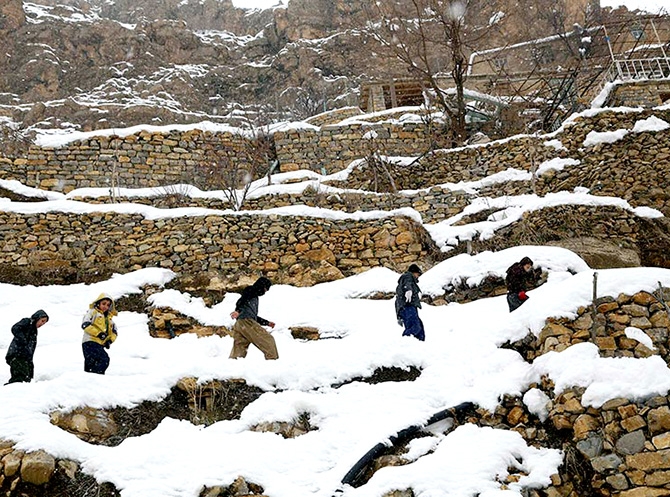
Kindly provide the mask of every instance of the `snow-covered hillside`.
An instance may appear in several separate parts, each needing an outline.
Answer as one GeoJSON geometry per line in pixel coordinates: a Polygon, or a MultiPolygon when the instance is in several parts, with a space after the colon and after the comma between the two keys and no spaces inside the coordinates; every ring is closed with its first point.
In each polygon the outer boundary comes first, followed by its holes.
{"type": "MultiPolygon", "coordinates": [[[[436,292],[456,277],[469,278],[474,284],[488,273],[499,274],[510,264],[527,254],[549,273],[548,283],[530,293],[529,303],[510,315],[504,296],[438,307],[425,305],[420,314],[427,329],[426,343],[401,335],[390,300],[367,300],[364,295],[394,291],[398,274],[386,269],[374,269],[357,276],[308,288],[275,285],[261,301],[260,314],[274,321],[280,360],[267,362],[253,346],[247,359],[228,360],[232,338],[183,335],[168,341],[149,337],[146,315],[122,310],[118,318],[119,338],[110,350],[112,364],[105,377],[83,373],[80,320],[88,305],[101,291],[116,297],[137,293],[142,285],[165,285],[174,275],[167,270],[145,269],[91,285],[27,286],[0,285],[0,354],[9,346],[11,324],[43,307],[52,319],[40,330],[34,383],[9,385],[0,389],[0,437],[18,442],[16,447],[27,451],[43,449],[57,457],[75,460],[98,480],[113,482],[123,496],[196,496],[203,485],[228,485],[240,475],[263,486],[270,497],[309,495],[329,497],[340,488],[345,496],[377,496],[394,489],[412,487],[418,496],[519,495],[524,489],[546,487],[562,461],[561,451],[529,447],[517,433],[465,425],[444,436],[438,432],[411,445],[410,465],[385,468],[361,488],[341,487],[340,479],[369,448],[409,426],[425,423],[434,412],[468,401],[493,411],[503,395],[522,395],[543,375],[549,375],[559,388],[577,385],[587,388],[583,398],[596,407],[619,395],[638,400],[670,390],[670,371],[658,356],[630,360],[600,358],[595,344],[576,345],[560,353],[549,353],[529,365],[518,353],[498,346],[539,331],[547,317],[574,316],[578,307],[590,304],[592,271],[574,253],[554,247],[519,247],[503,251],[451,258],[425,272],[419,281],[427,293],[436,292]],[[49,412],[87,406],[102,408],[132,405],[165,397],[180,378],[194,376],[201,380],[241,378],[267,392],[244,410],[239,420],[218,422],[206,427],[167,418],[150,434],[126,440],[117,447],[93,446],[49,423],[49,412]],[[317,429],[295,439],[284,439],[277,434],[249,432],[249,427],[260,422],[289,421],[306,412],[317,429]],[[332,388],[349,379],[368,376],[382,366],[421,369],[421,376],[413,382],[354,383],[332,388]],[[313,325],[335,339],[312,342],[292,339],[289,326],[313,325]],[[527,476],[502,491],[499,482],[513,464],[520,464],[527,476]]],[[[599,270],[599,294],[613,296],[670,285],[670,270],[650,268],[599,270]]],[[[228,325],[237,295],[231,294],[210,309],[200,300],[172,289],[152,295],[153,305],[168,306],[209,325],[228,325]]],[[[8,366],[0,365],[0,382],[9,379],[8,366]]],[[[543,407],[529,400],[531,410],[541,414],[543,407]]]]}

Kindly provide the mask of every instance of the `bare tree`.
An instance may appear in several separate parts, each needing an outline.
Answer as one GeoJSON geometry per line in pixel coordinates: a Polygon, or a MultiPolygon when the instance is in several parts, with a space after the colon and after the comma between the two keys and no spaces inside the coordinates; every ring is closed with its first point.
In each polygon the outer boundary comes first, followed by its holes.
{"type": "Polygon", "coordinates": [[[308,118],[339,106],[338,101],[350,91],[351,81],[346,77],[342,76],[326,78],[321,71],[315,68],[311,72],[313,78],[303,80],[298,86],[290,86],[277,95],[276,100],[277,112],[281,111],[285,117],[296,120],[300,120],[308,118]]]}
{"type": "Polygon", "coordinates": [[[207,190],[222,190],[230,207],[235,210],[240,210],[251,191],[253,181],[267,175],[269,183],[270,177],[277,165],[275,148],[269,132],[269,125],[260,125],[250,122],[243,130],[245,138],[239,141],[243,144],[235,148],[211,145],[205,152],[204,159],[196,168],[196,183],[198,187],[207,190]]]}
{"type": "Polygon", "coordinates": [[[8,120],[0,120],[0,141],[1,147],[0,152],[0,156],[10,157],[14,158],[24,156],[27,154],[30,144],[30,139],[27,133],[21,130],[18,125],[8,120]]]}
{"type": "MultiPolygon", "coordinates": [[[[367,33],[390,52],[409,72],[411,76],[423,82],[432,100],[431,104],[443,111],[449,122],[449,137],[453,145],[463,144],[467,138],[466,123],[466,109],[464,90],[468,64],[466,54],[466,18],[470,0],[379,0],[369,8],[367,33]],[[453,85],[453,90],[449,91],[444,86],[453,85]]],[[[468,35],[470,39],[479,36],[473,29],[468,35]]]]}
{"type": "Polygon", "coordinates": [[[372,183],[371,185],[372,191],[379,192],[388,192],[397,193],[398,189],[392,174],[390,165],[386,159],[381,155],[379,145],[377,141],[378,136],[376,131],[372,130],[364,134],[363,138],[367,143],[367,153],[365,159],[365,163],[372,177],[371,179],[372,183]]]}
{"type": "Polygon", "coordinates": [[[522,100],[525,109],[537,111],[539,118],[528,125],[532,131],[554,131],[568,115],[586,108],[602,88],[614,57],[621,59],[640,58],[639,50],[644,51],[649,46],[642,35],[646,32],[647,40],[653,39],[655,32],[650,23],[656,17],[622,12],[602,12],[592,9],[588,3],[581,12],[569,15],[567,2],[560,0],[544,10],[537,5],[539,24],[548,28],[547,36],[538,37],[535,26],[528,26],[526,33],[527,41],[478,53],[476,64],[483,64],[480,68],[489,66],[495,74],[491,77],[493,84],[490,93],[513,98],[517,108],[522,100]],[[569,18],[574,22],[571,26],[567,26],[569,18]]]}

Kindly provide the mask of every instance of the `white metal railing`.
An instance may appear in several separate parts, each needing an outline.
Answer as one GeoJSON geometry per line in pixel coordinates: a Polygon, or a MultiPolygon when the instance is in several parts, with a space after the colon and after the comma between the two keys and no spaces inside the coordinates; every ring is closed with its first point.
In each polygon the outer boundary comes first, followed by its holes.
{"type": "Polygon", "coordinates": [[[612,63],[599,79],[599,81],[590,93],[594,97],[600,94],[604,89],[607,84],[617,80],[624,81],[629,81],[645,79],[661,79],[670,78],[670,57],[657,57],[659,58],[636,59],[614,59],[612,63]]]}
{"type": "Polygon", "coordinates": [[[618,79],[625,81],[629,80],[648,79],[661,79],[670,78],[670,58],[664,57],[656,58],[615,60],[607,74],[607,79],[611,81],[618,79]]]}

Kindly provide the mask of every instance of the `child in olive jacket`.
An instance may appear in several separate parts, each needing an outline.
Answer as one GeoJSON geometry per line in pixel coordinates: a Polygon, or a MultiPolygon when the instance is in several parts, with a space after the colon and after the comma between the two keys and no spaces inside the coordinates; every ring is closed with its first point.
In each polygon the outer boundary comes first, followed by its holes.
{"type": "Polygon", "coordinates": [[[50,319],[44,310],[38,310],[29,318],[24,318],[12,326],[11,330],[14,337],[8,349],[6,356],[6,361],[10,368],[10,372],[11,376],[8,383],[22,382],[30,382],[34,375],[34,367],[33,358],[37,343],[38,329],[50,319]]]}
{"type": "Polygon", "coordinates": [[[83,354],[85,359],[84,370],[91,373],[104,374],[108,367],[110,362],[110,358],[106,351],[117,338],[117,329],[111,318],[117,314],[113,300],[109,295],[102,293],[95,301],[90,304],[89,309],[85,315],[82,322],[82,328],[84,332],[82,343],[83,354]]]}

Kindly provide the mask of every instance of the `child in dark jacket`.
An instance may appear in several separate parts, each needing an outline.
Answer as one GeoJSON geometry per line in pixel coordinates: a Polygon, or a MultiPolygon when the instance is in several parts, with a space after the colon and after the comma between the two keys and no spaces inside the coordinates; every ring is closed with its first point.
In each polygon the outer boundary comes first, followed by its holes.
{"type": "Polygon", "coordinates": [[[103,293],[94,301],[90,304],[89,309],[85,315],[82,322],[82,328],[84,332],[82,343],[82,348],[85,361],[84,366],[84,370],[91,373],[104,374],[108,367],[110,362],[109,354],[106,351],[116,339],[118,334],[116,326],[111,319],[117,314],[113,299],[108,295],[103,293]]]}
{"type": "Polygon", "coordinates": [[[44,310],[38,310],[29,318],[24,318],[12,326],[11,330],[14,337],[9,347],[6,357],[6,361],[10,368],[10,372],[11,376],[8,383],[23,382],[30,382],[34,375],[34,367],[33,358],[37,342],[38,329],[50,319],[44,310]]]}
{"type": "Polygon", "coordinates": [[[425,332],[423,323],[418,315],[418,309],[421,308],[421,292],[417,282],[422,272],[418,265],[412,263],[406,272],[402,274],[398,281],[396,290],[395,307],[398,323],[404,326],[403,336],[412,336],[421,341],[425,341],[425,332]]]}
{"type": "Polygon", "coordinates": [[[507,269],[506,275],[507,299],[510,312],[514,311],[524,303],[529,298],[526,294],[528,287],[528,283],[532,276],[533,261],[528,257],[523,257],[520,261],[515,263],[507,269]]]}
{"type": "Polygon", "coordinates": [[[231,317],[237,321],[232,328],[234,343],[229,358],[242,358],[246,357],[249,345],[253,344],[264,353],[265,359],[270,360],[278,359],[278,353],[275,341],[271,334],[261,327],[268,326],[274,329],[275,323],[258,316],[259,297],[265,294],[271,286],[270,280],[261,276],[253,285],[245,288],[236,304],[235,311],[231,312],[231,317]]]}

